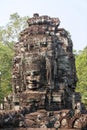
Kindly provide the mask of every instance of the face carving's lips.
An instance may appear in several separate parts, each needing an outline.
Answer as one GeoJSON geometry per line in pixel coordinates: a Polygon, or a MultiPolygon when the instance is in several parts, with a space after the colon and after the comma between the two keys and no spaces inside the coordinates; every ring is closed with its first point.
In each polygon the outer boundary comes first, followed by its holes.
{"type": "Polygon", "coordinates": [[[40,82],[34,81],[35,82],[31,82],[33,81],[29,82],[28,87],[30,89],[34,89],[39,87],[40,82]]]}

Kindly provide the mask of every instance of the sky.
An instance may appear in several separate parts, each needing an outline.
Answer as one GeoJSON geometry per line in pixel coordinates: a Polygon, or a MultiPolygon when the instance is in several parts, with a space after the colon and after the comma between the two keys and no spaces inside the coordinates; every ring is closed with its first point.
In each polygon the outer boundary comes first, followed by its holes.
{"type": "Polygon", "coordinates": [[[1,0],[0,3],[0,26],[5,26],[8,22],[11,14],[16,13],[16,12],[21,16],[27,16],[32,17],[34,13],[39,13],[39,15],[47,15],[51,17],[58,17],[60,19],[61,23],[60,22],[60,27],[64,28],[70,32],[73,43],[73,49],[77,50],[81,50],[85,48],[87,45],[87,0],[1,0]]]}

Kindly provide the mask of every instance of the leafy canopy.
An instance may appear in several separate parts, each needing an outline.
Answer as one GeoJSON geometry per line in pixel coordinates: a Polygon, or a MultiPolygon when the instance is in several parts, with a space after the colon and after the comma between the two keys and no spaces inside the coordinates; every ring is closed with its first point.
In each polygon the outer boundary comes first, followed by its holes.
{"type": "Polygon", "coordinates": [[[0,70],[1,74],[0,79],[0,99],[1,99],[5,96],[9,94],[12,90],[11,78],[12,68],[12,60],[14,53],[14,48],[13,50],[14,44],[17,40],[19,36],[18,37],[19,32],[25,28],[26,27],[27,27],[26,19],[27,21],[28,17],[21,17],[16,13],[13,14],[11,14],[9,20],[9,21],[6,26],[0,27],[0,70]]]}

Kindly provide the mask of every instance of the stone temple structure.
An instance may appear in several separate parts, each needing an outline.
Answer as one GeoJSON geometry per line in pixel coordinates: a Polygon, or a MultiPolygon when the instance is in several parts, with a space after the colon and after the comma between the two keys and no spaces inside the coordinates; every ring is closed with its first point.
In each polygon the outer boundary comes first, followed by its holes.
{"type": "Polygon", "coordinates": [[[66,108],[70,108],[75,107],[72,105],[75,105],[72,100],[74,100],[73,97],[76,98],[74,102],[80,102],[80,97],[79,93],[76,93],[75,90],[77,80],[75,64],[75,59],[72,50],[72,42],[68,33],[65,29],[61,28],[59,28],[60,20],[57,18],[51,18],[47,16],[39,16],[38,14],[34,14],[33,18],[28,18],[28,23],[29,27],[21,32],[20,35],[19,40],[20,41],[15,44],[15,56],[13,60],[13,76],[12,74],[13,82],[14,101],[16,104],[16,100],[18,96],[20,100],[20,106],[24,106],[29,105],[29,102],[33,102],[37,105],[38,109],[41,108],[45,108],[51,110],[57,110],[66,108]]]}
{"type": "Polygon", "coordinates": [[[73,54],[73,44],[71,38],[69,34],[64,28],[59,28],[60,22],[61,21],[57,18],[52,18],[48,16],[44,15],[45,16],[40,16],[37,13],[32,16],[34,17],[28,19],[28,28],[24,29],[20,34],[19,41],[15,44],[14,48],[15,50],[15,54],[13,59],[13,63],[12,82],[13,94],[11,104],[11,108],[10,112],[5,114],[9,118],[5,118],[6,122],[4,120],[4,125],[6,129],[8,125],[10,129],[11,127],[17,130],[25,130],[27,127],[27,130],[31,130],[31,128],[38,129],[46,129],[71,130],[82,129],[86,130],[87,128],[87,112],[85,108],[84,104],[81,103],[81,94],[75,91],[77,80],[76,70],[75,63],[75,58],[73,54]]]}

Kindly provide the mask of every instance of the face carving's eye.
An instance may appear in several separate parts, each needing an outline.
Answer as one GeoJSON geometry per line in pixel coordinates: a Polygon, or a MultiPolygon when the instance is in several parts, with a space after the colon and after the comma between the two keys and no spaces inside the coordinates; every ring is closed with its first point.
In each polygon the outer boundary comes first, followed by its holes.
{"type": "Polygon", "coordinates": [[[33,75],[37,76],[41,73],[39,71],[35,71],[34,70],[33,75]]]}
{"type": "Polygon", "coordinates": [[[40,73],[40,71],[30,71],[26,74],[29,76],[38,76],[40,73]]]}

